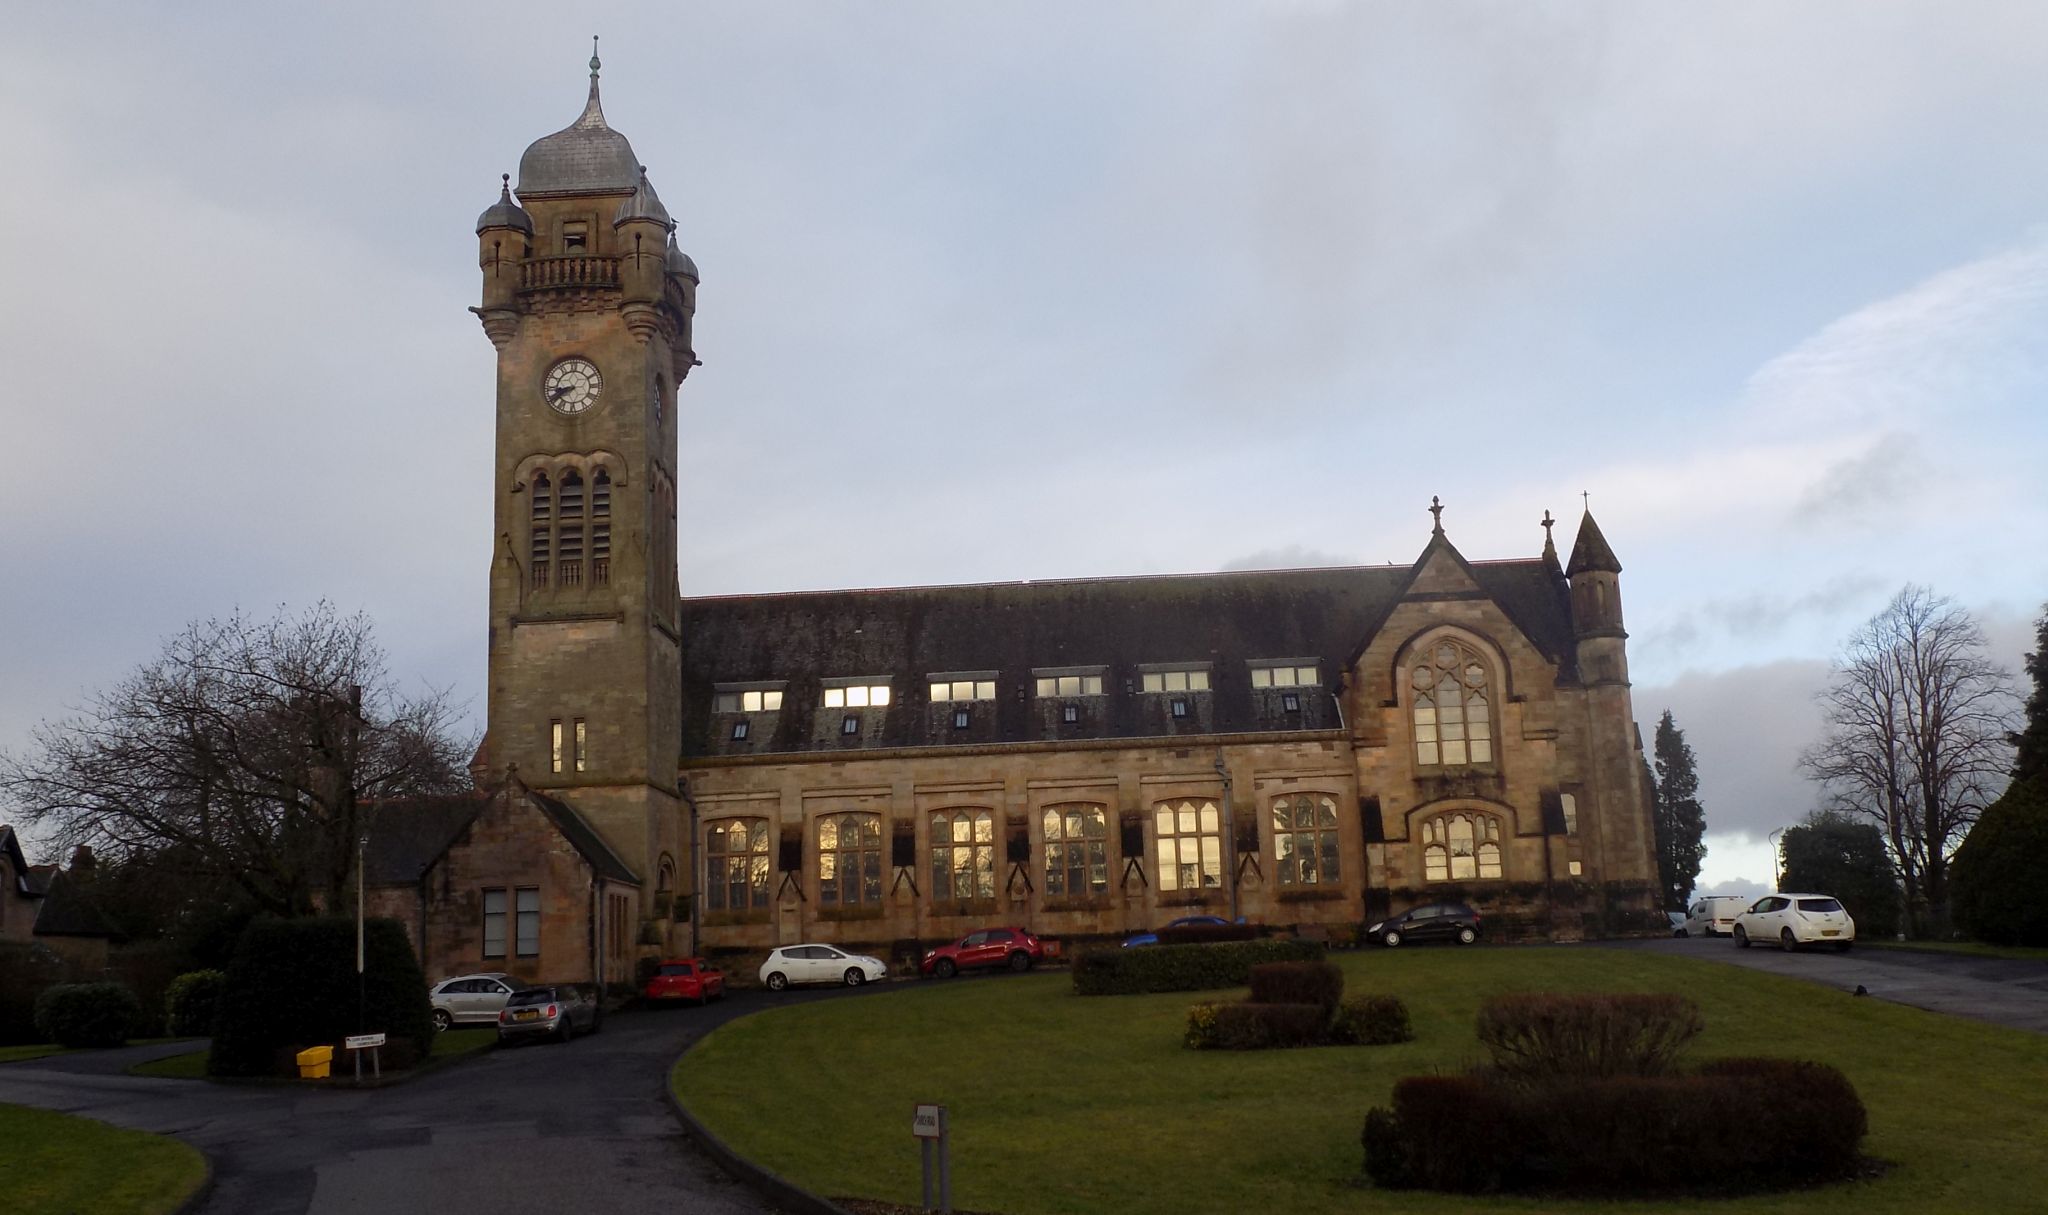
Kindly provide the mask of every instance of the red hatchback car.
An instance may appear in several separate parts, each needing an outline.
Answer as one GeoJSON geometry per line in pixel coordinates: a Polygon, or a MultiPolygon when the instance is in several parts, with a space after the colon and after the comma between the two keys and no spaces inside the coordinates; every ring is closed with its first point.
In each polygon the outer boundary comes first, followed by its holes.
{"type": "Polygon", "coordinates": [[[1022,927],[984,929],[968,934],[959,940],[926,952],[920,966],[921,974],[949,978],[961,970],[975,968],[1004,967],[1021,972],[1044,960],[1044,948],[1039,939],[1022,927]]]}
{"type": "Polygon", "coordinates": [[[650,1001],[686,1000],[701,1005],[725,995],[725,981],[723,973],[700,957],[663,960],[659,963],[655,974],[650,977],[642,993],[644,998],[650,1001]]]}

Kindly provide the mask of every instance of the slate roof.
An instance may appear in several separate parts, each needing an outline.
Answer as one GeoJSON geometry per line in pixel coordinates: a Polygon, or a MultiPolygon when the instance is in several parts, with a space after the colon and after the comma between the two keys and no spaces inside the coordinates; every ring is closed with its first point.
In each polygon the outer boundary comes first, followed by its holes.
{"type": "Polygon", "coordinates": [[[62,871],[51,872],[34,924],[33,934],[37,936],[109,937],[120,935],[116,928],[99,909],[84,884],[62,871]]]}
{"type": "Polygon", "coordinates": [[[1584,514],[1566,570],[1568,576],[1575,576],[1587,570],[1615,573],[1621,572],[1621,565],[1589,511],[1584,514]]]}
{"type": "MultiPolygon", "coordinates": [[[[692,757],[1013,742],[1188,736],[1342,728],[1335,700],[1339,673],[1401,599],[1416,567],[1377,566],[814,592],[686,599],[682,603],[683,754],[692,757]],[[719,685],[783,682],[783,710],[748,715],[749,737],[731,738],[738,715],[712,711],[719,685]],[[1148,664],[1208,665],[1212,690],[1187,694],[1188,717],[1171,716],[1171,695],[1139,692],[1148,664]],[[821,708],[827,679],[861,676],[887,678],[893,702],[886,710],[821,708]],[[1106,695],[1046,701],[1035,696],[1034,671],[1062,668],[1101,669],[1106,695]],[[996,699],[960,706],[929,701],[929,677],[937,673],[994,672],[996,699]],[[1316,663],[1322,686],[1302,689],[1253,689],[1251,663],[1290,660],[1316,663]],[[1066,724],[1059,709],[1069,702],[1079,707],[1081,721],[1066,724]],[[956,729],[951,717],[958,706],[969,709],[969,726],[956,729]],[[842,719],[857,716],[857,733],[841,734],[842,719]],[[1299,710],[1285,708],[1284,692],[1299,693],[1299,710]]],[[[1569,670],[1575,643],[1564,589],[1541,559],[1468,563],[1474,580],[1552,661],[1569,670]]]]}
{"type": "Polygon", "coordinates": [[[20,845],[18,836],[11,826],[0,824],[0,850],[6,851],[11,859],[17,888],[16,893],[23,896],[29,896],[35,893],[29,886],[29,867],[20,845]]]}
{"type": "Polygon", "coordinates": [[[600,876],[620,882],[638,884],[639,878],[584,819],[568,804],[536,791],[529,791],[528,795],[547,815],[558,830],[600,876]]]}
{"type": "Polygon", "coordinates": [[[474,793],[442,797],[402,799],[376,803],[368,808],[367,846],[364,859],[364,880],[371,885],[409,885],[417,882],[463,833],[485,805],[485,798],[474,793]]]}

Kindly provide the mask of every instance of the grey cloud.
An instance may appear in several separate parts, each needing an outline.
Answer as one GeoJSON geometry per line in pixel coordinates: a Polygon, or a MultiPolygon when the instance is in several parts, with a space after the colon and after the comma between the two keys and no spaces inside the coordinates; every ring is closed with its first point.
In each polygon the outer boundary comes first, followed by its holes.
{"type": "Polygon", "coordinates": [[[1894,519],[1917,502],[1933,471],[1924,449],[1912,436],[1896,432],[1885,434],[1858,455],[1831,464],[1802,492],[1791,519],[1795,525],[1818,523],[1847,523],[1866,528],[1877,528],[1894,519]]]}
{"type": "Polygon", "coordinates": [[[1219,568],[1223,572],[1256,570],[1291,569],[1355,565],[1360,563],[1357,558],[1328,552],[1296,544],[1264,549],[1225,561],[1219,568]]]}
{"type": "Polygon", "coordinates": [[[1815,789],[1797,770],[1797,755],[1821,735],[1821,718],[1813,695],[1825,685],[1829,668],[1824,661],[1800,659],[1745,666],[1718,673],[1688,673],[1663,686],[1638,686],[1632,695],[1647,749],[1660,714],[1668,708],[1696,754],[1708,827],[1714,833],[1745,833],[1760,839],[1771,830],[1796,822],[1816,804],[1815,789]]]}

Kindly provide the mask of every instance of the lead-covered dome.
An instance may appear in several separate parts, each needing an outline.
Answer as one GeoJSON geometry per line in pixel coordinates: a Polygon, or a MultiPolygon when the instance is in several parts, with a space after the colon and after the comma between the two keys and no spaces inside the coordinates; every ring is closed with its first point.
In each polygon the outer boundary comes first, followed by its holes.
{"type": "Polygon", "coordinates": [[[692,258],[681,250],[674,236],[670,234],[665,251],[666,267],[667,272],[686,278],[693,283],[700,282],[698,269],[692,258]]]}
{"type": "Polygon", "coordinates": [[[491,228],[509,228],[517,230],[530,237],[534,231],[530,215],[512,198],[509,185],[509,175],[504,175],[500,199],[481,214],[477,222],[476,230],[479,234],[491,228]]]}
{"type": "Polygon", "coordinates": [[[627,194],[635,189],[640,176],[640,163],[625,135],[608,127],[601,109],[598,81],[599,60],[593,53],[589,96],[583,113],[571,126],[532,143],[520,158],[518,193],[521,197],[618,192],[627,194]]]}
{"type": "Polygon", "coordinates": [[[638,220],[652,221],[660,224],[666,229],[673,229],[673,221],[655,192],[646,175],[645,166],[640,166],[638,180],[633,194],[620,205],[614,216],[614,227],[638,220]]]}

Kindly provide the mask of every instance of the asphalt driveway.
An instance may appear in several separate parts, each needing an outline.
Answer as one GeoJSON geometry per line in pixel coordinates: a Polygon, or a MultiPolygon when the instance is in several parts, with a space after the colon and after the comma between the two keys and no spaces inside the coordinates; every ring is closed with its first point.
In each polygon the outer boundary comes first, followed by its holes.
{"type": "Polygon", "coordinates": [[[599,1033],[564,1045],[534,1044],[496,1051],[403,1085],[375,1091],[319,1091],[130,1077],[118,1073],[131,1062],[193,1048],[194,1043],[82,1054],[0,1066],[0,1102],[44,1107],[177,1137],[206,1152],[216,1171],[215,1187],[202,1211],[224,1215],[327,1215],[338,1212],[669,1210],[718,1215],[771,1209],[700,1153],[679,1130],[664,1094],[668,1066],[687,1043],[716,1024],[768,1006],[824,998],[862,998],[898,985],[886,984],[860,991],[740,992],[706,1009],[682,1008],[614,1015],[599,1033]]]}
{"type": "Polygon", "coordinates": [[[1720,962],[1804,979],[1849,992],[1861,985],[1871,997],[2025,1030],[2048,1033],[2048,961],[2024,961],[1935,952],[1860,946],[1848,953],[1803,950],[1789,953],[1761,945],[1742,950],[1727,938],[1666,938],[1649,940],[1603,942],[1600,947],[1643,950],[1720,962]]]}

